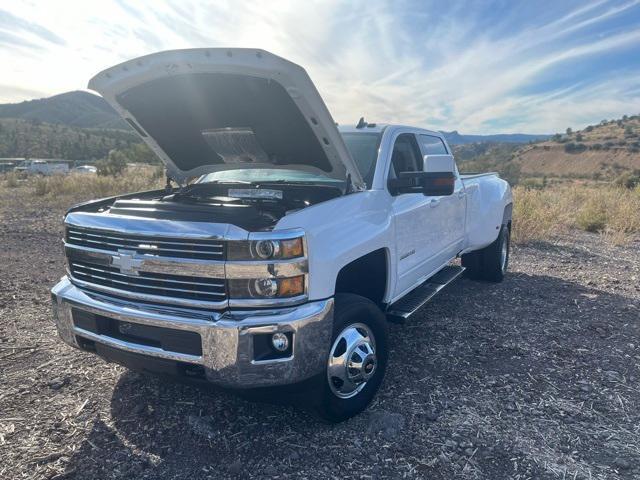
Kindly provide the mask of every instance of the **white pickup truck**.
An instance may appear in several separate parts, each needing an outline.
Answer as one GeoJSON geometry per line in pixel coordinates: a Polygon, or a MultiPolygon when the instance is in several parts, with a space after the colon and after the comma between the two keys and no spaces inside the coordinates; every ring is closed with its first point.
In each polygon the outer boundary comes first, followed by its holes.
{"type": "Polygon", "coordinates": [[[14,168],[15,171],[29,174],[33,174],[47,176],[58,174],[63,174],[68,173],[69,169],[68,163],[60,161],[49,161],[41,159],[35,159],[31,160],[27,160],[18,166],[14,168]]]}
{"type": "Polygon", "coordinates": [[[388,355],[387,321],[405,319],[465,270],[472,278],[501,281],[508,266],[512,203],[510,186],[494,174],[460,175],[444,138],[437,132],[397,125],[372,125],[361,120],[356,127],[338,128],[304,69],[265,51],[248,49],[197,49],[163,52],[128,61],[97,74],[88,85],[111,104],[165,163],[169,179],[165,189],[98,200],[72,207],[65,217],[65,249],[68,262],[67,274],[52,290],[55,320],[62,341],[128,367],[198,379],[239,390],[302,384],[319,413],[330,421],[339,421],[363,411],[378,390],[385,372],[388,355]],[[451,263],[461,256],[461,267],[451,263]]]}

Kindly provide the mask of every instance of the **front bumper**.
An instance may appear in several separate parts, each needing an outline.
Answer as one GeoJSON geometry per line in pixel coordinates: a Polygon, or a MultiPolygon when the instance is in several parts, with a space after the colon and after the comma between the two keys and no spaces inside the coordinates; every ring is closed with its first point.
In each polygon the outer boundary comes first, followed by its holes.
{"type": "Polygon", "coordinates": [[[59,335],[64,342],[76,348],[82,348],[86,340],[122,351],[162,360],[203,367],[206,380],[228,388],[248,388],[291,384],[300,382],[321,373],[325,368],[332,332],[333,310],[333,299],[311,302],[294,307],[269,310],[214,312],[205,312],[117,300],[99,295],[88,294],[71,283],[65,276],[52,290],[54,317],[59,335]],[[198,355],[169,351],[159,347],[125,340],[106,334],[93,332],[80,327],[74,322],[73,309],[127,323],[194,332],[200,335],[202,346],[202,354],[198,355]],[[254,360],[254,336],[276,332],[288,333],[292,339],[292,349],[288,357],[268,360],[254,360]]]}

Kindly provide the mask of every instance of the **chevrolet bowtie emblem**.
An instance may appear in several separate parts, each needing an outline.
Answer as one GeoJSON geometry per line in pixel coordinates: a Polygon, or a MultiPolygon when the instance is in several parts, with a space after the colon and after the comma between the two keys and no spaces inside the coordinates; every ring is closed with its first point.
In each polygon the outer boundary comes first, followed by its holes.
{"type": "Polygon", "coordinates": [[[129,250],[123,250],[119,249],[117,255],[112,255],[111,260],[111,265],[118,268],[122,274],[138,276],[138,269],[142,264],[144,260],[136,258],[136,252],[129,250]]]}

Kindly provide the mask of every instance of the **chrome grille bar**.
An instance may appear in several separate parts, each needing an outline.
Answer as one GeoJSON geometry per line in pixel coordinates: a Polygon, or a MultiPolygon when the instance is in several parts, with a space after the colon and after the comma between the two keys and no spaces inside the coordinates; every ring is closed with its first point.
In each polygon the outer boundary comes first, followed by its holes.
{"type": "Polygon", "coordinates": [[[226,299],[225,282],[218,279],[208,279],[196,277],[190,282],[191,277],[184,277],[180,280],[175,280],[179,276],[141,272],[139,276],[122,274],[116,268],[93,264],[70,262],[69,266],[71,275],[75,279],[94,284],[121,290],[132,292],[165,296],[171,298],[176,298],[215,302],[226,299]]]}
{"type": "MultiPolygon", "coordinates": [[[[178,280],[165,278],[163,281],[165,282],[189,285],[196,285],[210,287],[212,286],[217,287],[224,288],[224,281],[212,282],[202,282],[192,281],[190,276],[182,280],[178,280]]],[[[113,271],[105,270],[94,265],[90,266],[73,263],[74,267],[80,268],[97,272],[100,274],[106,274],[118,276],[125,278],[132,278],[131,276],[113,271]]],[[[132,277],[144,280],[149,276],[148,272],[140,272],[139,277],[132,277]]]]}
{"type": "Polygon", "coordinates": [[[224,242],[217,240],[204,239],[160,237],[152,236],[121,234],[115,234],[111,232],[87,229],[71,225],[67,227],[65,240],[67,244],[95,248],[110,251],[116,251],[123,249],[133,250],[141,254],[151,254],[158,256],[210,260],[224,260],[224,242]]]}

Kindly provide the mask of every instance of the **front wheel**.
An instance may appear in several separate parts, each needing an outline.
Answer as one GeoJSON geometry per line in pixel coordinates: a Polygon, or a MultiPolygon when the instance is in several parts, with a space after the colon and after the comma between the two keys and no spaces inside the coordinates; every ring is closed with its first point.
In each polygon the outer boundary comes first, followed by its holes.
{"type": "Polygon", "coordinates": [[[386,369],[388,357],[388,338],[386,318],[381,310],[369,299],[352,294],[338,294],[335,298],[334,323],[332,343],[328,356],[321,394],[317,410],[321,417],[331,422],[341,422],[363,411],[371,401],[381,385],[386,369]]]}

